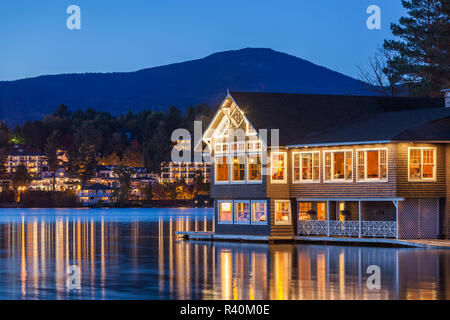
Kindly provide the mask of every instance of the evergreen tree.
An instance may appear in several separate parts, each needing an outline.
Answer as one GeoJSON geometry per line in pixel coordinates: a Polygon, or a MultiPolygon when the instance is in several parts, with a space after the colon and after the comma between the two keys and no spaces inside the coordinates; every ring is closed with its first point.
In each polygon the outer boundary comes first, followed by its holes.
{"type": "Polygon", "coordinates": [[[47,139],[46,143],[45,148],[44,148],[47,159],[48,167],[49,169],[52,173],[52,190],[55,191],[55,178],[56,172],[59,166],[58,161],[57,151],[61,143],[62,139],[61,133],[57,130],[55,130],[47,139]]]}
{"type": "Polygon", "coordinates": [[[8,152],[7,147],[1,147],[0,145],[0,180],[6,179],[7,175],[7,166],[8,152]]]}
{"type": "Polygon", "coordinates": [[[82,185],[85,186],[89,180],[93,177],[95,173],[95,169],[97,165],[97,161],[95,151],[95,145],[91,145],[83,141],[78,149],[77,155],[73,164],[75,171],[75,175],[79,178],[82,185]]]}
{"type": "Polygon", "coordinates": [[[450,61],[449,49],[450,45],[450,25],[449,21],[450,1],[446,0],[402,0],[402,3],[408,14],[406,17],[401,17],[398,24],[392,24],[391,28],[393,35],[399,37],[401,40],[385,40],[384,44],[384,48],[394,54],[388,63],[389,67],[402,75],[401,82],[407,86],[413,95],[437,96],[442,96],[441,90],[448,87],[450,83],[449,77],[450,61]]]}
{"type": "Polygon", "coordinates": [[[120,165],[114,169],[113,172],[118,178],[120,186],[119,201],[120,205],[125,205],[128,203],[129,197],[129,193],[131,185],[131,179],[135,172],[133,168],[126,167],[122,165],[120,165]]]}
{"type": "Polygon", "coordinates": [[[0,147],[6,147],[9,142],[9,130],[5,122],[0,122],[0,147]]]}
{"type": "Polygon", "coordinates": [[[15,171],[12,176],[13,180],[13,186],[17,193],[17,201],[20,202],[20,199],[22,191],[31,183],[32,179],[32,178],[28,172],[27,168],[25,165],[21,164],[17,166],[15,171]]]}

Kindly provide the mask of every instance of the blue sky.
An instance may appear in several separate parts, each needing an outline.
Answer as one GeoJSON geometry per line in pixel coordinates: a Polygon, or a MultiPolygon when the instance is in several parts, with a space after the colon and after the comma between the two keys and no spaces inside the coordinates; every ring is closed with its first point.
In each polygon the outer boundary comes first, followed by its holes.
{"type": "Polygon", "coordinates": [[[0,5],[0,80],[11,80],[47,74],[63,73],[132,71],[149,67],[201,58],[215,52],[251,47],[265,47],[288,53],[351,76],[356,77],[357,73],[356,65],[364,64],[386,38],[392,37],[389,26],[405,13],[400,0],[231,0],[224,1],[214,0],[52,0],[27,1],[23,0],[1,0],[0,5]],[[81,30],[69,30],[66,26],[66,8],[73,3],[81,8],[81,30]],[[366,28],[367,7],[374,4],[381,8],[382,30],[370,30],[366,28]]]}

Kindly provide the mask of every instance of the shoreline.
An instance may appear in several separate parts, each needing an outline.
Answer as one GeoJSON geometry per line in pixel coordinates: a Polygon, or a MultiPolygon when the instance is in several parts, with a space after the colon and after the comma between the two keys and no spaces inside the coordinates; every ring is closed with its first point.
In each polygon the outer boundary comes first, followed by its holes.
{"type": "Polygon", "coordinates": [[[121,208],[125,209],[138,208],[194,208],[192,209],[199,208],[209,208],[213,210],[214,206],[196,206],[184,204],[180,204],[173,205],[175,204],[159,205],[141,205],[119,206],[81,206],[83,205],[77,206],[22,206],[15,204],[0,204],[0,209],[37,209],[35,208],[44,209],[54,209],[58,208],[71,209],[79,209],[83,208],[87,209],[102,208],[121,208]]]}

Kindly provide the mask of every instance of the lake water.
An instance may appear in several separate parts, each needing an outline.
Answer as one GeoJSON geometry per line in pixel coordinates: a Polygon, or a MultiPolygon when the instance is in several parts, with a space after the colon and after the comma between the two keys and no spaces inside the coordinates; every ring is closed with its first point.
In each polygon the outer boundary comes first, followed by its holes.
{"type": "Polygon", "coordinates": [[[174,231],[193,230],[205,231],[212,229],[213,209],[0,209],[0,299],[450,299],[450,251],[400,248],[347,247],[314,245],[226,243],[196,242],[177,239],[174,231]],[[380,289],[369,289],[367,268],[372,265],[378,266],[380,271],[380,289]],[[73,276],[78,270],[79,278],[73,276]],[[78,278],[80,289],[76,288],[78,278]]]}

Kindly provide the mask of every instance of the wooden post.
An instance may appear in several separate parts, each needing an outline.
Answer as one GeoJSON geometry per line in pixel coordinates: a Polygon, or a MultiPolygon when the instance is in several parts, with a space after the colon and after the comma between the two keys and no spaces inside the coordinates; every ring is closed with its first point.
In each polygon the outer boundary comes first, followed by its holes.
{"type": "Polygon", "coordinates": [[[396,239],[400,238],[399,237],[399,225],[398,208],[398,202],[397,200],[393,200],[393,203],[396,208],[396,239]]]}
{"type": "Polygon", "coordinates": [[[362,216],[361,201],[358,201],[359,218],[359,238],[363,237],[362,236],[362,216]]]}
{"type": "Polygon", "coordinates": [[[327,203],[327,210],[326,208],[327,212],[327,235],[329,238],[330,234],[330,207],[329,202],[331,201],[327,200],[326,205],[327,203]]]}

